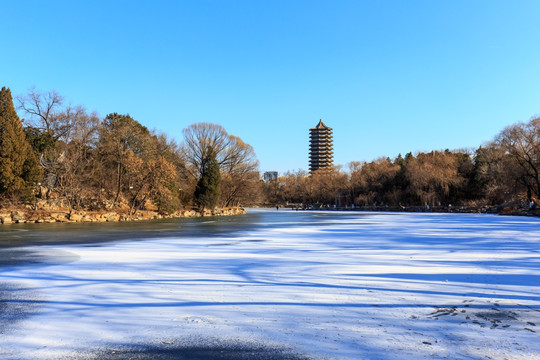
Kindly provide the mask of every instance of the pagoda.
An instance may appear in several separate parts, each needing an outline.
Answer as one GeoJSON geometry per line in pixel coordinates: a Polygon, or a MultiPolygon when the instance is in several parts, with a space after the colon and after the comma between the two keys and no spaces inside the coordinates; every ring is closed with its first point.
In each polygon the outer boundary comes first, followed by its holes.
{"type": "Polygon", "coordinates": [[[333,164],[333,145],[332,128],[325,125],[321,119],[317,125],[310,129],[310,158],[309,163],[310,173],[322,168],[331,168],[333,164]]]}

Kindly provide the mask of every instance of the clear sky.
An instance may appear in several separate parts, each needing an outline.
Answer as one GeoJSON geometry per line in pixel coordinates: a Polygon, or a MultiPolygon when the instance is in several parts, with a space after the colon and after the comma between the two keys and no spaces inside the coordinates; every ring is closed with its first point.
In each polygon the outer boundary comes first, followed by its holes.
{"type": "Polygon", "coordinates": [[[0,86],[10,87],[14,95],[24,94],[32,85],[41,90],[56,90],[73,104],[81,104],[103,116],[111,112],[127,113],[143,124],[181,140],[181,130],[191,123],[205,121],[218,123],[254,147],[263,170],[283,171],[308,168],[308,130],[321,119],[334,130],[335,163],[339,164],[413,152],[450,148],[477,147],[494,136],[506,126],[540,114],[540,1],[465,0],[461,1],[412,0],[352,1],[237,0],[143,1],[18,1],[0,0],[0,86]]]}

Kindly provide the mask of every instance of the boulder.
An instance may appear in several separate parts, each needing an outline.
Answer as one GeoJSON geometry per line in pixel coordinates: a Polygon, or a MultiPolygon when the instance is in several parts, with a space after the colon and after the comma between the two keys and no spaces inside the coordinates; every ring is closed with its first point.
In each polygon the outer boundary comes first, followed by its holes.
{"type": "Polygon", "coordinates": [[[201,213],[201,215],[205,217],[210,216],[214,216],[214,211],[208,209],[204,209],[201,213]]]}
{"type": "Polygon", "coordinates": [[[112,222],[119,221],[120,217],[116,212],[109,212],[102,215],[102,219],[103,217],[107,220],[104,221],[112,222]]]}
{"type": "Polygon", "coordinates": [[[46,200],[37,200],[35,204],[37,209],[41,209],[45,210],[49,209],[48,204],[46,200]]]}
{"type": "Polygon", "coordinates": [[[183,213],[184,218],[185,217],[196,217],[200,216],[200,213],[197,212],[193,210],[188,210],[183,213]]]}
{"type": "Polygon", "coordinates": [[[11,217],[14,222],[20,222],[25,220],[25,213],[22,211],[14,211],[11,213],[11,217]]]}
{"type": "Polygon", "coordinates": [[[67,213],[59,212],[53,212],[51,213],[50,214],[50,218],[56,221],[66,221],[68,216],[68,214],[67,213]]]}
{"type": "Polygon", "coordinates": [[[37,223],[39,219],[40,218],[36,215],[33,215],[29,217],[26,221],[28,223],[37,223]]]}
{"type": "Polygon", "coordinates": [[[83,216],[79,214],[75,213],[70,213],[69,216],[69,220],[77,222],[81,221],[83,218],[83,216]]]}

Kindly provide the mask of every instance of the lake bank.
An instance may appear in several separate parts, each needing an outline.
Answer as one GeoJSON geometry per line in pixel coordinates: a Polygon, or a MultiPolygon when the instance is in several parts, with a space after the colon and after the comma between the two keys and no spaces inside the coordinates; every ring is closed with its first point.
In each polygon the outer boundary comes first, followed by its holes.
{"type": "MultiPolygon", "coordinates": [[[[320,206],[316,207],[310,206],[306,207],[295,205],[281,205],[279,209],[302,210],[342,211],[361,212],[385,212],[408,213],[433,213],[478,214],[493,214],[500,215],[523,216],[540,217],[540,208],[537,207],[531,208],[513,204],[503,204],[499,205],[470,207],[458,206],[433,206],[429,207],[423,206],[390,206],[386,205],[378,206],[358,206],[354,207],[350,206],[346,207],[320,206]]],[[[276,208],[275,207],[267,207],[269,208],[276,208]]]]}
{"type": "Polygon", "coordinates": [[[89,223],[119,222],[185,218],[244,215],[246,214],[245,208],[240,207],[224,208],[212,210],[207,209],[202,211],[191,209],[184,209],[171,214],[164,215],[156,211],[146,210],[139,210],[132,214],[124,210],[118,210],[82,211],[58,208],[54,210],[35,210],[30,206],[21,206],[13,208],[0,209],[0,223],[5,225],[16,224],[45,223],[74,223],[78,222],[89,223]]]}

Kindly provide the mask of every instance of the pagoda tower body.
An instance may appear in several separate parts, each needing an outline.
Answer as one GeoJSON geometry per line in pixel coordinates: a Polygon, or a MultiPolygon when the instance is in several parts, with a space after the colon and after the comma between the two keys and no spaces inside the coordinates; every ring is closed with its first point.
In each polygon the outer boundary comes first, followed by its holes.
{"type": "Polygon", "coordinates": [[[313,172],[322,168],[331,168],[333,165],[333,142],[332,129],[324,124],[321,119],[317,125],[310,129],[310,158],[309,162],[310,172],[313,172]]]}

